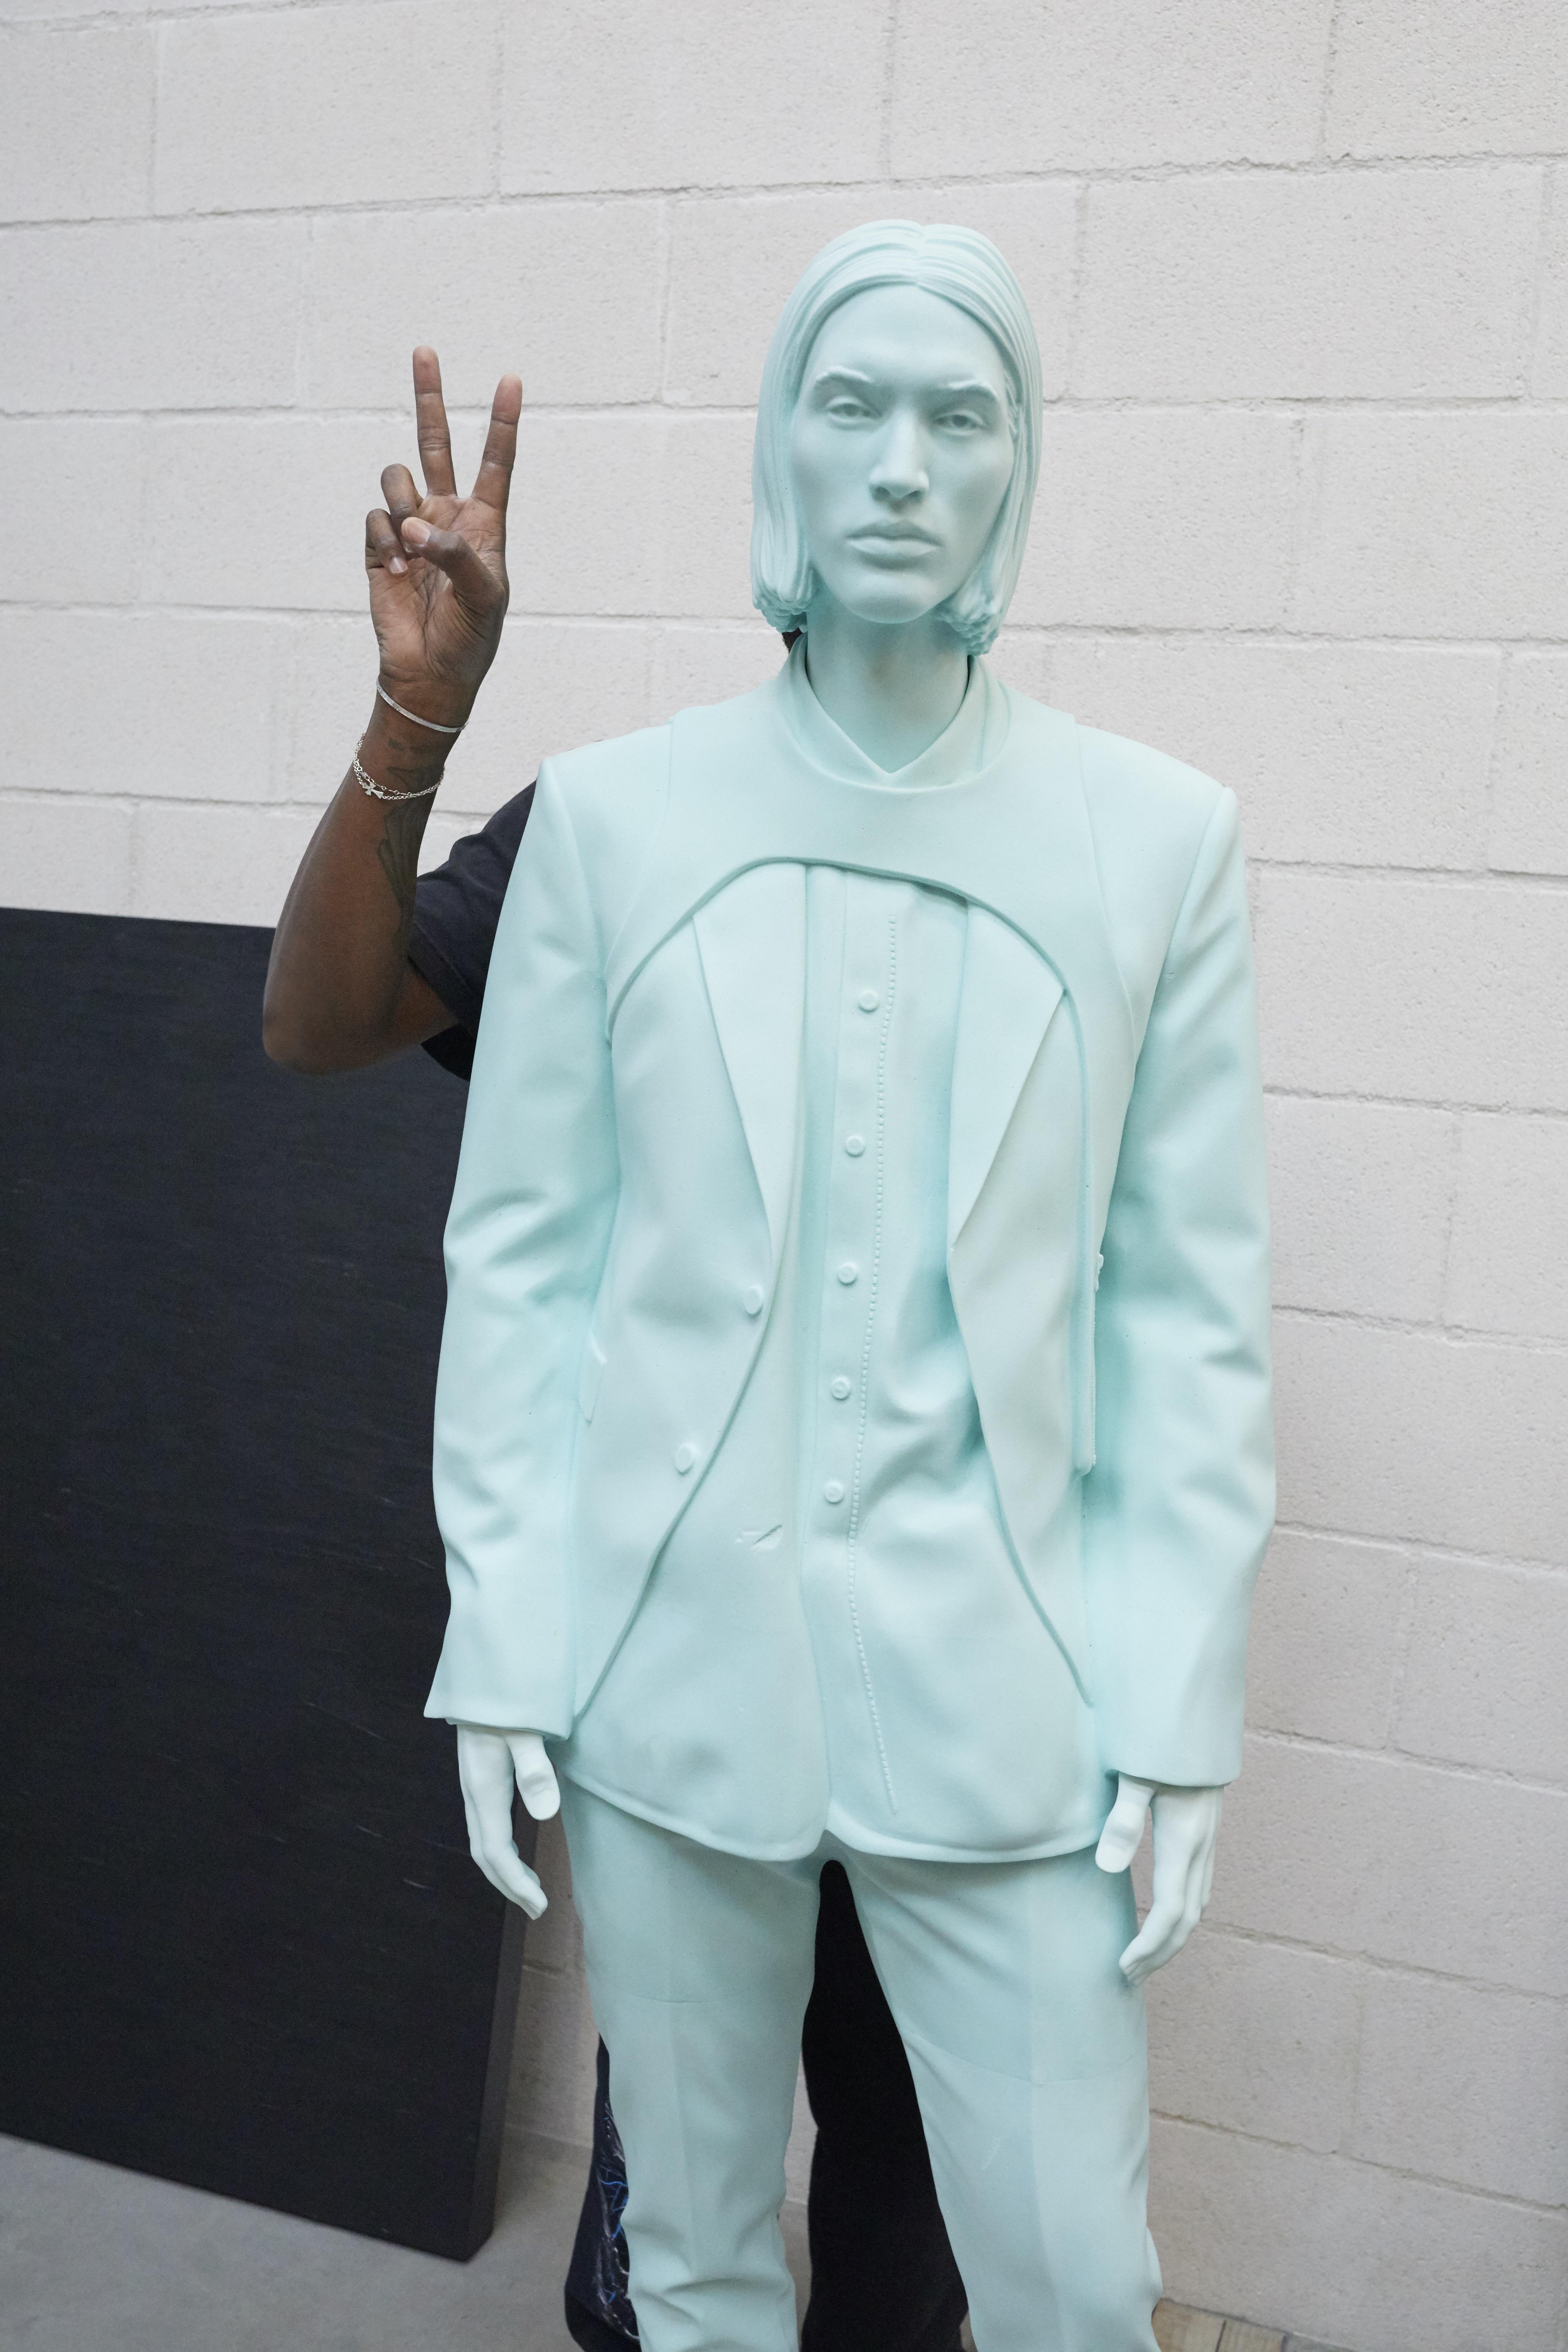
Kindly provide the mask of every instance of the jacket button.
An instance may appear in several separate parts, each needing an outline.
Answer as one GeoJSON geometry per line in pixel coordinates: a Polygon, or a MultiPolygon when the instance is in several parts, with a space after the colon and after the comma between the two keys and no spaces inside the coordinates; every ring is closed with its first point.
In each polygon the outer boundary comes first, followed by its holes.
{"type": "Polygon", "coordinates": [[[835,1399],[841,1402],[848,1399],[851,1393],[851,1381],[847,1376],[840,1374],[833,1379],[830,1384],[830,1392],[835,1399]]]}
{"type": "Polygon", "coordinates": [[[742,1304],[748,1316],[754,1317],[760,1313],[765,1302],[765,1293],[761,1286],[753,1284],[744,1292],[742,1304]]]}
{"type": "Polygon", "coordinates": [[[674,1465],[680,1475],[688,1474],[696,1463],[698,1451],[695,1445],[688,1442],[682,1444],[676,1449],[673,1456],[674,1465]]]}
{"type": "Polygon", "coordinates": [[[847,1155],[853,1157],[862,1156],[866,1149],[865,1139],[858,1133],[852,1133],[846,1138],[845,1150],[847,1155]]]}
{"type": "Polygon", "coordinates": [[[846,1489],[842,1482],[837,1479],[830,1479],[826,1484],[824,1489],[825,1499],[831,1505],[840,1505],[845,1498],[846,1489]]]}
{"type": "Polygon", "coordinates": [[[837,1268],[837,1279],[841,1285],[847,1286],[852,1286],[858,1279],[858,1268],[855,1261],[846,1260],[837,1268]]]}
{"type": "Polygon", "coordinates": [[[874,1012],[879,1006],[880,1000],[879,992],[868,987],[859,993],[858,1001],[860,1009],[867,1013],[874,1012]]]}

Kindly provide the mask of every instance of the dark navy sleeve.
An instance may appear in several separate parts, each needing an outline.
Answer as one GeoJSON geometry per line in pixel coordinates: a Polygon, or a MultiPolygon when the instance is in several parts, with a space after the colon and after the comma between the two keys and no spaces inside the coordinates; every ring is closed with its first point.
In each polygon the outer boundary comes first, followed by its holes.
{"type": "Polygon", "coordinates": [[[454,1016],[454,1026],[425,1041],[425,1050],[442,1066],[465,1079],[469,1076],[489,961],[501,906],[535,793],[532,783],[500,808],[480,831],[458,840],[445,864],[418,877],[408,961],[454,1016]]]}

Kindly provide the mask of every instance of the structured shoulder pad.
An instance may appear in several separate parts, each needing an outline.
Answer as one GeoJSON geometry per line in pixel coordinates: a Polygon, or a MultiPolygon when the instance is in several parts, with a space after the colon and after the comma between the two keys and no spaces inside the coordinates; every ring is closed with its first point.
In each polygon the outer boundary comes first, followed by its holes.
{"type": "Polygon", "coordinates": [[[1103,851],[1113,853],[1123,847],[1173,859],[1181,866],[1184,884],[1200,842],[1221,795],[1222,787],[1208,775],[1154,748],[1092,728],[1081,727],[1080,733],[1083,778],[1092,824],[1103,851]]]}
{"type": "Polygon", "coordinates": [[[1230,797],[1216,781],[1171,756],[1131,740],[1087,727],[1079,730],[1083,784],[1103,894],[1116,950],[1135,1007],[1152,993],[1201,845],[1221,803],[1230,797]]]}
{"type": "Polygon", "coordinates": [[[552,755],[541,766],[541,790],[557,793],[569,821],[604,939],[612,937],[631,898],[663,817],[668,791],[671,732],[668,724],[552,755]]]}

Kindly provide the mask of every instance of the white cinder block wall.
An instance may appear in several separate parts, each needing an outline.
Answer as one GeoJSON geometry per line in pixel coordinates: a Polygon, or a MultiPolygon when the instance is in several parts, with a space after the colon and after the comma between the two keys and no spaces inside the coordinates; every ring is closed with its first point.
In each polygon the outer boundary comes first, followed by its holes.
{"type": "MultiPolygon", "coordinates": [[[[469,466],[495,375],[514,365],[525,383],[507,642],[430,831],[436,851],[531,775],[538,754],[750,685],[778,656],[746,602],[750,414],[768,330],[796,269],[829,233],[887,212],[973,222],[1007,249],[1037,310],[1048,398],[1040,509],[1000,667],[1032,692],[1207,767],[1239,791],[1253,864],[1277,1199],[1281,1523],[1257,1611],[1248,1768],[1230,1799],[1210,1921],[1153,1992],[1154,2221],[1171,2293],[1364,2352],[1557,2352],[1568,2266],[1564,1945],[1568,1748],[1568,18],[1558,0],[380,0],[332,5],[8,0],[0,29],[0,447],[5,491],[0,896],[45,906],[267,923],[367,710],[372,668],[359,544],[382,465],[411,454],[407,348],[437,343],[469,466]]],[[[587,2019],[565,1904],[532,1939],[515,2117],[539,2129],[582,2133],[587,2019]]]]}

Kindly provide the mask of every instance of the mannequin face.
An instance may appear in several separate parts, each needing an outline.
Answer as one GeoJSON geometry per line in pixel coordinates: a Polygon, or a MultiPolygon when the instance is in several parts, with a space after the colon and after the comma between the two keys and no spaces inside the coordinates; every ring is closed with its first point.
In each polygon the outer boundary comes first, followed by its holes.
{"type": "Polygon", "coordinates": [[[988,331],[955,305],[916,287],[871,288],[843,303],[825,322],[811,351],[791,429],[791,465],[810,561],[826,593],[861,619],[892,625],[919,620],[957,591],[978,561],[1004,500],[1015,459],[1003,360],[988,331]]]}

